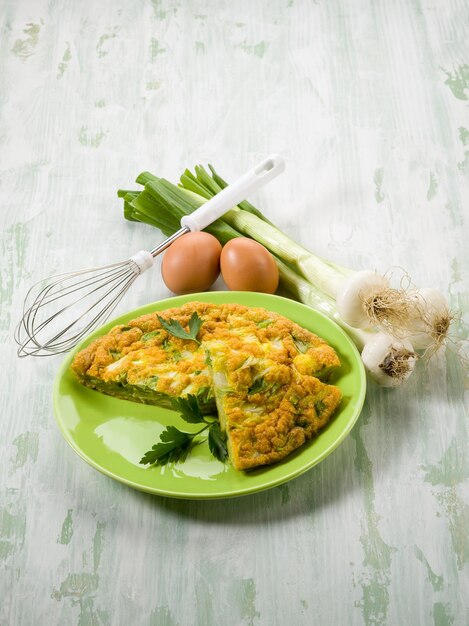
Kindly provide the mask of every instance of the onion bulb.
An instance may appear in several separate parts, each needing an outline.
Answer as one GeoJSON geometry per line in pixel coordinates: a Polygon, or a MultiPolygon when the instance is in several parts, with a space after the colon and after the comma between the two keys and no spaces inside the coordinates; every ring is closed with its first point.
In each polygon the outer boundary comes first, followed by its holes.
{"type": "Polygon", "coordinates": [[[401,341],[385,333],[376,333],[365,345],[361,354],[364,365],[371,376],[378,384],[388,387],[395,387],[403,383],[413,372],[417,358],[412,345],[409,341],[405,340],[401,341]]]}

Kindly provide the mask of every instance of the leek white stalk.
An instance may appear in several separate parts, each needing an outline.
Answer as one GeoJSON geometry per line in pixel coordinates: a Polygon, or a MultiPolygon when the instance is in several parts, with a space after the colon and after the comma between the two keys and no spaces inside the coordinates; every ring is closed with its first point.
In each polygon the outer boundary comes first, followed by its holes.
{"type": "Polygon", "coordinates": [[[405,382],[413,372],[417,358],[412,345],[409,340],[401,340],[386,333],[360,329],[349,326],[341,317],[332,299],[320,292],[311,284],[280,260],[275,258],[279,269],[281,286],[298,300],[316,310],[326,315],[337,323],[347,332],[361,352],[362,360],[369,375],[378,384],[388,387],[395,387],[405,382]]]}
{"type": "Polygon", "coordinates": [[[349,325],[356,328],[369,328],[377,326],[389,332],[399,333],[406,323],[413,308],[410,296],[402,289],[392,289],[386,277],[369,270],[355,272],[328,262],[315,255],[294,241],[273,225],[264,221],[257,216],[239,208],[235,207],[225,214],[223,219],[234,228],[240,232],[255,239],[291,266],[320,291],[336,301],[340,317],[349,325]]]}

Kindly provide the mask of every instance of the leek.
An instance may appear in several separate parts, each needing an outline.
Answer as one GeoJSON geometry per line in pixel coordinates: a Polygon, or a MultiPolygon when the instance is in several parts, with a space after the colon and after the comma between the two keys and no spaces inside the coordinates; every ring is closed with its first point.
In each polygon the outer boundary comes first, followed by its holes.
{"type": "MultiPolygon", "coordinates": [[[[279,269],[281,286],[284,290],[296,299],[327,316],[339,324],[351,337],[361,352],[364,364],[372,379],[382,385],[389,387],[401,384],[412,372],[417,358],[409,342],[403,343],[386,334],[352,328],[342,320],[332,299],[322,293],[312,284],[298,273],[294,258],[286,252],[283,258],[273,255],[279,269]],[[291,261],[290,266],[284,261],[291,261]]],[[[119,191],[118,196],[124,199],[124,215],[127,220],[143,222],[158,228],[168,237],[180,228],[180,218],[196,209],[209,198],[201,193],[197,193],[197,185],[190,185],[190,190],[177,187],[166,181],[145,173],[136,180],[145,184],[145,188],[141,193],[119,191]]],[[[215,236],[222,244],[235,237],[244,235],[233,227],[237,224],[243,226],[242,214],[236,222],[232,217],[237,211],[254,216],[266,226],[272,226],[270,222],[261,220],[251,211],[245,211],[237,207],[205,229],[215,236]]],[[[253,238],[261,241],[256,231],[253,238]]]]}

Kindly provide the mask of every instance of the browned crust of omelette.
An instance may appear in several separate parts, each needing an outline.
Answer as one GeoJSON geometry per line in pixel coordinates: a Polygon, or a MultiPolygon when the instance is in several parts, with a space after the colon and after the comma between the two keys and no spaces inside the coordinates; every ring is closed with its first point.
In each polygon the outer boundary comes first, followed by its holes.
{"type": "Polygon", "coordinates": [[[300,378],[288,388],[278,407],[257,424],[243,425],[244,421],[242,413],[238,408],[227,409],[226,416],[230,441],[231,460],[236,469],[244,470],[280,461],[316,435],[328,422],[341,401],[341,392],[337,387],[324,384],[314,377],[306,376],[300,378]],[[301,404],[300,410],[291,402],[292,396],[301,404]],[[320,412],[315,409],[319,401],[324,405],[320,412]]]}
{"type": "Polygon", "coordinates": [[[323,383],[315,377],[301,374],[293,367],[288,367],[265,358],[252,359],[249,352],[241,351],[232,352],[221,342],[213,341],[206,344],[211,360],[211,367],[218,410],[221,422],[227,434],[231,461],[236,469],[243,470],[280,461],[317,434],[328,422],[341,401],[341,392],[337,387],[323,383]]]}

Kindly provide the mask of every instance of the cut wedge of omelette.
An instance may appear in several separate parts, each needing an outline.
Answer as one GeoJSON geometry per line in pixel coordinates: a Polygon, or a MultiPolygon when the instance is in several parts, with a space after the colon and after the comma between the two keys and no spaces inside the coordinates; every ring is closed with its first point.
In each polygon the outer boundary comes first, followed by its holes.
{"type": "Polygon", "coordinates": [[[181,307],[148,314],[114,328],[75,356],[71,367],[82,384],[112,396],[171,408],[173,398],[196,395],[201,409],[206,415],[218,411],[221,428],[226,432],[231,462],[236,469],[247,469],[279,461],[317,434],[329,420],[340,402],[341,394],[338,388],[325,382],[341,363],[337,354],[324,340],[282,316],[264,309],[232,304],[217,305],[209,303],[191,302],[181,307]],[[177,322],[186,330],[194,312],[202,321],[196,340],[176,337],[167,330],[169,320],[177,322]]]}
{"type": "Polygon", "coordinates": [[[205,346],[210,356],[210,366],[221,428],[226,432],[230,458],[234,468],[243,470],[279,461],[313,437],[328,421],[340,402],[341,394],[337,387],[323,383],[313,376],[300,374],[295,368],[262,356],[253,355],[253,350],[231,350],[222,340],[208,341],[205,346]]]}

